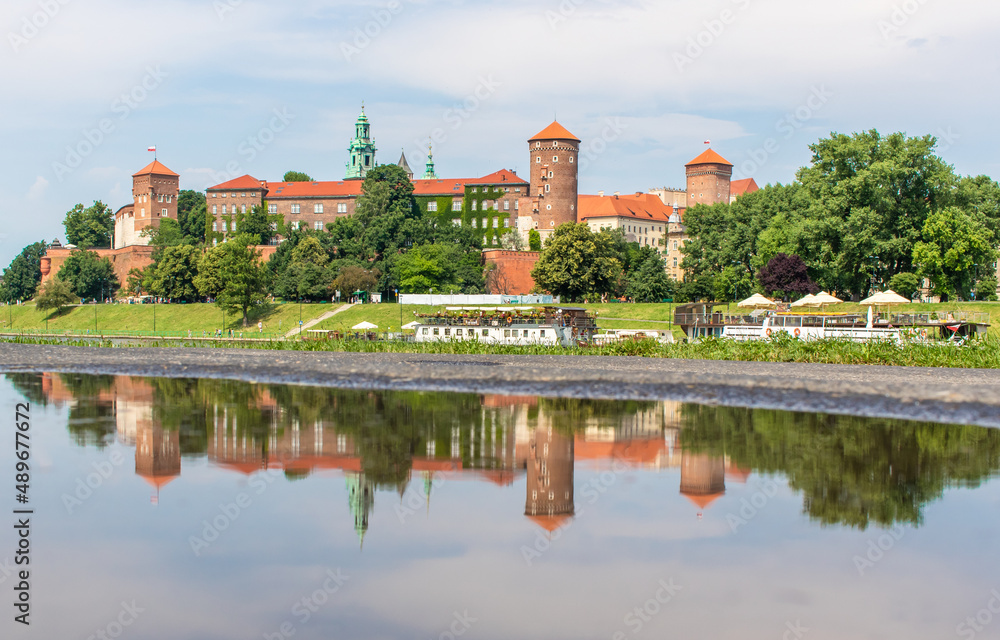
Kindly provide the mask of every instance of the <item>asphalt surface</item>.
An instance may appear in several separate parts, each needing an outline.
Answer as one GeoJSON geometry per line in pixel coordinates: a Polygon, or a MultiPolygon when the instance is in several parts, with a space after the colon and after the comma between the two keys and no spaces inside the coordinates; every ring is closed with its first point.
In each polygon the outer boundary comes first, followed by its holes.
{"type": "Polygon", "coordinates": [[[589,356],[479,356],[404,354],[367,354],[199,348],[109,348],[0,344],[0,372],[70,372],[169,377],[200,377],[352,388],[448,391],[589,398],[678,400],[698,403],[899,418],[1000,427],[1000,370],[954,369],[786,363],[762,363],[589,356]]]}

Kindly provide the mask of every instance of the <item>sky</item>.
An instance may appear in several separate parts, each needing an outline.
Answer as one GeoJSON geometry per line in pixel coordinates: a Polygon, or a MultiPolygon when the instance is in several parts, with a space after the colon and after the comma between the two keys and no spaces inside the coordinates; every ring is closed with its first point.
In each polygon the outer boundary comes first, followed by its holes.
{"type": "Polygon", "coordinates": [[[792,181],[798,168],[810,163],[809,145],[833,132],[878,131],[937,136],[940,155],[962,175],[1000,175],[994,107],[1000,97],[996,36],[1000,5],[982,0],[845,0],[835,3],[800,0],[477,0],[300,1],[234,0],[5,0],[0,7],[0,81],[7,90],[0,94],[0,183],[6,195],[0,226],[0,268],[30,242],[65,238],[61,220],[75,204],[99,200],[116,209],[130,202],[131,175],[152,161],[151,144],[161,162],[181,175],[181,188],[199,190],[245,173],[274,182],[288,170],[305,171],[318,180],[342,180],[355,121],[364,102],[381,162],[396,162],[404,149],[410,165],[420,174],[431,138],[440,177],[478,177],[506,167],[527,176],[527,140],[555,118],[581,139],[580,193],[645,191],[655,187],[684,187],[684,164],[705,149],[705,141],[734,164],[734,177],[752,177],[760,184],[792,181]]]}

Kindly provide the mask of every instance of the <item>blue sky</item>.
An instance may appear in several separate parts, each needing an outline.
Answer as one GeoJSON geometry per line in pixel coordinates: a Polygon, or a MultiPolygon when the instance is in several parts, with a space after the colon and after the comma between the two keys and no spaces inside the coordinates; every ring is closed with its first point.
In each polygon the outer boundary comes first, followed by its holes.
{"type": "Polygon", "coordinates": [[[115,209],[130,201],[130,176],[152,159],[146,148],[156,144],[160,161],[181,175],[181,188],[199,189],[243,173],[274,181],[288,169],[304,170],[317,179],[342,179],[355,119],[364,100],[382,162],[395,162],[403,148],[413,168],[423,168],[422,145],[436,134],[435,159],[439,176],[473,178],[505,167],[526,174],[526,139],[557,118],[582,140],[581,193],[683,186],[683,164],[702,151],[704,139],[736,166],[736,174],[764,183],[789,181],[811,157],[807,145],[830,133],[874,129],[940,137],[943,157],[962,174],[1000,175],[995,150],[1000,139],[993,112],[998,97],[995,25],[1000,23],[1000,5],[979,0],[845,0],[835,4],[797,0],[715,0],[704,2],[661,0],[398,0],[369,2],[230,0],[6,0],[0,9],[5,42],[0,47],[2,176],[6,201],[0,228],[0,269],[28,242],[63,236],[62,219],[71,206],[100,199],[115,209]]]}

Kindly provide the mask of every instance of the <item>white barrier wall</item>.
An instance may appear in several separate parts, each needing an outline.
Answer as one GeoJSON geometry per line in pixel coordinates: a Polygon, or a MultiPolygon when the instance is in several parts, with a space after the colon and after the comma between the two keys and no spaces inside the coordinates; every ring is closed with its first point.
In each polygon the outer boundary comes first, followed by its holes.
{"type": "Polygon", "coordinates": [[[430,294],[399,294],[400,301],[402,305],[465,306],[494,305],[525,305],[558,304],[560,298],[547,295],[466,295],[456,294],[452,295],[430,294]]]}

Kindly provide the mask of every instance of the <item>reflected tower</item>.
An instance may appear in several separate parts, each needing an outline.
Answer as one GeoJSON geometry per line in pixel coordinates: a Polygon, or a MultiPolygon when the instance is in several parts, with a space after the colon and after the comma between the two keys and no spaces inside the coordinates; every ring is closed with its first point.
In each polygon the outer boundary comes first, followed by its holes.
{"type": "Polygon", "coordinates": [[[723,457],[700,453],[692,453],[685,451],[682,453],[680,493],[685,496],[699,508],[698,518],[702,517],[702,511],[714,501],[725,493],[725,461],[723,457]]]}
{"type": "Polygon", "coordinates": [[[179,430],[164,430],[159,424],[152,421],[141,421],[136,426],[135,468],[137,474],[154,487],[157,493],[150,498],[154,504],[158,502],[159,490],[180,475],[181,463],[179,440],[179,430]]]}
{"type": "Polygon", "coordinates": [[[550,532],[563,525],[574,513],[574,496],[573,491],[574,469],[574,439],[555,431],[550,426],[544,427],[539,426],[533,432],[528,444],[526,498],[525,515],[550,532]]]}
{"type": "Polygon", "coordinates": [[[374,505],[374,484],[362,473],[348,474],[346,481],[349,500],[349,505],[354,521],[354,528],[359,538],[359,542],[362,547],[365,534],[369,525],[369,517],[374,505]]]}

